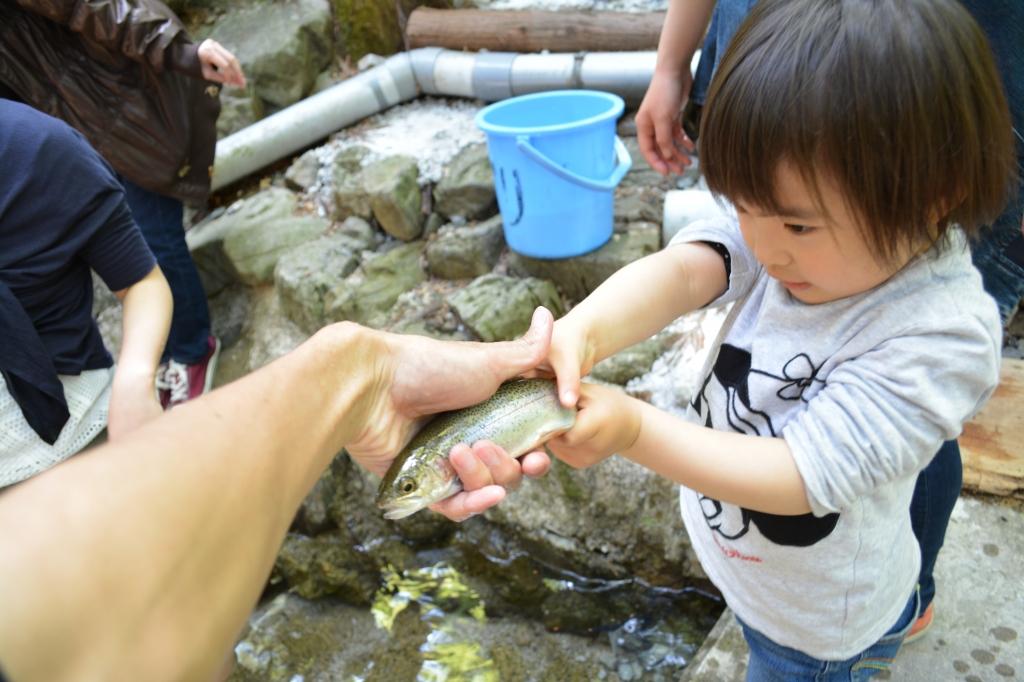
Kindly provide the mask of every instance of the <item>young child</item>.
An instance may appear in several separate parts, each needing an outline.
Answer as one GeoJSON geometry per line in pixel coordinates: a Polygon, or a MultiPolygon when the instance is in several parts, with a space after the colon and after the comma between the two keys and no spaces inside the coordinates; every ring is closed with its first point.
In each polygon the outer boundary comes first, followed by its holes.
{"type": "Polygon", "coordinates": [[[738,31],[711,84],[700,133],[701,161],[710,188],[735,206],[735,218],[691,224],[664,250],[623,268],[556,324],[548,362],[558,379],[563,402],[581,407],[576,428],[549,444],[555,455],[574,466],[588,466],[616,452],[680,483],[683,520],[704,567],[740,620],[751,651],[748,680],[866,679],[888,665],[919,610],[915,586],[921,558],[907,511],[917,474],[990,396],[998,380],[1001,328],[997,310],[971,263],[965,234],[1000,212],[1014,178],[1014,150],[1005,98],[983,34],[956,0],[762,0],[738,31]],[[612,390],[578,382],[602,358],[647,337],[687,311],[734,301],[685,420],[612,390]]]}

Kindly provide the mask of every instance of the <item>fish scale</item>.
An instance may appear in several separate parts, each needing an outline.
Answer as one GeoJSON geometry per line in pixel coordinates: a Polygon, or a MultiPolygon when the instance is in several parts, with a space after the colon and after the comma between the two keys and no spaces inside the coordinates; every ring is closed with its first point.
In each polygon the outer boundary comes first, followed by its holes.
{"type": "Polygon", "coordinates": [[[552,437],[571,428],[575,421],[576,409],[563,407],[558,398],[555,382],[547,379],[528,379],[504,383],[491,398],[475,406],[439,415],[427,424],[398,455],[381,482],[376,503],[386,512],[384,517],[394,519],[405,517],[461,490],[461,484],[448,461],[449,452],[457,444],[488,440],[500,446],[514,457],[525,454],[552,437]]]}

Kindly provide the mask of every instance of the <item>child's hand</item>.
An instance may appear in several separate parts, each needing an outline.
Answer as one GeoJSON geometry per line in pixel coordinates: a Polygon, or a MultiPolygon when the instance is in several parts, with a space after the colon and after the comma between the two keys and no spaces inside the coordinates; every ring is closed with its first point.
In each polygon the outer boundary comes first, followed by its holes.
{"type": "Polygon", "coordinates": [[[631,447],[638,438],[641,424],[640,413],[636,408],[636,401],[620,390],[593,384],[583,384],[578,406],[578,412],[575,426],[568,432],[548,443],[548,447],[554,455],[574,468],[586,468],[631,447]]]}
{"type": "Polygon", "coordinates": [[[532,374],[554,375],[557,381],[560,400],[565,407],[575,407],[580,396],[580,379],[590,371],[594,363],[595,350],[586,333],[573,324],[568,318],[563,318],[555,322],[547,358],[538,367],[539,371],[532,374]]]}

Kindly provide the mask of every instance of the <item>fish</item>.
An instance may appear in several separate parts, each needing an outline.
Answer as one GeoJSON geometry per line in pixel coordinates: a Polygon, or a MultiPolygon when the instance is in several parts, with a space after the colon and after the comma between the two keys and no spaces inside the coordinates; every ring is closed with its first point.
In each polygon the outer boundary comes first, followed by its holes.
{"type": "Polygon", "coordinates": [[[572,428],[576,418],[576,409],[563,407],[558,397],[556,383],[549,379],[524,379],[503,383],[491,398],[474,406],[439,414],[427,423],[398,454],[380,483],[376,503],[384,512],[384,517],[393,520],[403,518],[461,491],[462,484],[448,458],[451,448],[460,443],[471,444],[480,440],[488,440],[501,447],[513,457],[518,457],[531,451],[548,440],[572,428]]]}

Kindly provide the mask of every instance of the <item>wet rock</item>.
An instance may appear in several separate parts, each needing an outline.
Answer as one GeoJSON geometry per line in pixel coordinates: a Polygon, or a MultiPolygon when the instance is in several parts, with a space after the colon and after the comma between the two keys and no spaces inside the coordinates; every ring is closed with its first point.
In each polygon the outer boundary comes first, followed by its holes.
{"type": "Polygon", "coordinates": [[[260,120],[265,114],[263,103],[261,99],[253,93],[251,87],[244,90],[226,87],[221,89],[220,100],[221,108],[216,125],[218,138],[226,137],[260,120]]]}
{"type": "Polygon", "coordinates": [[[307,151],[295,160],[287,170],[284,177],[286,183],[291,189],[302,192],[307,191],[316,183],[320,165],[319,156],[316,148],[307,151]]]}
{"type": "Polygon", "coordinates": [[[493,172],[485,144],[476,144],[465,148],[449,163],[442,178],[434,190],[435,209],[446,216],[458,215],[470,219],[479,218],[494,213],[496,200],[495,196],[493,172]]]}
{"type": "Polygon", "coordinates": [[[409,541],[423,545],[441,543],[448,539],[455,531],[455,523],[438,513],[428,510],[424,510],[405,518],[389,522],[397,533],[409,541]]]}
{"type": "Polygon", "coordinates": [[[234,231],[243,232],[251,227],[270,224],[291,218],[297,206],[297,197],[291,192],[282,188],[271,187],[250,197],[232,204],[227,210],[196,225],[186,233],[186,241],[200,274],[207,295],[211,297],[230,284],[240,280],[239,274],[224,249],[224,240],[234,231]]]}
{"type": "Polygon", "coordinates": [[[424,217],[421,213],[422,199],[418,183],[419,171],[418,164],[415,158],[406,156],[393,156],[368,164],[363,171],[363,186],[368,196],[374,216],[384,231],[403,241],[411,241],[420,236],[424,217]]]}
{"type": "Polygon", "coordinates": [[[337,234],[347,237],[359,251],[372,251],[378,248],[384,240],[384,235],[365,220],[356,216],[352,216],[344,220],[336,230],[337,234]]]}
{"type": "Polygon", "coordinates": [[[428,281],[421,284],[415,289],[401,294],[392,308],[386,328],[395,333],[423,335],[438,339],[463,341],[473,339],[472,334],[466,330],[448,303],[448,297],[458,290],[458,285],[428,281]]]}
{"type": "Polygon", "coordinates": [[[641,152],[637,138],[633,136],[622,137],[622,139],[632,159],[632,167],[623,179],[620,185],[621,188],[640,187],[654,188],[663,192],[675,188],[676,176],[670,175],[662,176],[647,163],[641,152]]]}
{"type": "Polygon", "coordinates": [[[615,668],[608,644],[603,639],[547,634],[540,624],[513,618],[482,622],[464,616],[447,623],[431,623],[415,603],[398,614],[390,632],[377,626],[370,611],[354,608],[331,598],[313,601],[286,592],[263,606],[251,617],[249,630],[235,648],[236,668],[229,679],[233,682],[294,682],[299,678],[307,680],[337,680],[360,679],[384,682],[412,682],[417,679],[475,679],[536,680],[540,682],[587,682],[609,678],[609,667],[615,668]],[[489,676],[475,677],[473,672],[461,667],[470,654],[489,676]]]}
{"type": "Polygon", "coordinates": [[[443,216],[435,212],[431,212],[428,216],[424,224],[422,236],[425,240],[434,234],[435,234],[446,224],[443,216]]]}
{"type": "Polygon", "coordinates": [[[512,273],[542,278],[554,282],[562,292],[575,301],[580,301],[617,270],[631,262],[658,250],[660,237],[658,227],[648,223],[632,224],[625,233],[615,233],[607,244],[594,252],[578,257],[559,260],[549,260],[537,259],[513,253],[509,262],[512,273]]]}
{"type": "Polygon", "coordinates": [[[354,61],[362,65],[364,55],[390,55],[403,49],[403,26],[410,12],[417,6],[450,7],[451,3],[446,0],[436,0],[429,2],[413,0],[332,0],[339,27],[340,49],[354,61]]]}
{"type": "Polygon", "coordinates": [[[328,0],[284,0],[273,3],[257,3],[229,9],[213,28],[210,36],[235,54],[254,90],[260,98],[278,108],[295,103],[310,92],[316,77],[329,63],[333,53],[331,8],[328,0]]]}
{"type": "Polygon", "coordinates": [[[669,348],[676,339],[678,335],[661,333],[653,337],[640,342],[606,359],[594,366],[590,374],[593,378],[604,382],[624,385],[631,380],[648,372],[657,358],[669,348]]]}
{"type": "Polygon", "coordinates": [[[327,320],[332,321],[349,320],[372,326],[385,325],[387,313],[402,293],[415,287],[426,279],[426,275],[420,263],[422,254],[422,241],[402,245],[385,253],[366,260],[358,270],[343,281],[324,292],[324,313],[327,320]]]}
{"type": "Polygon", "coordinates": [[[704,577],[678,513],[678,486],[623,458],[610,458],[597,465],[580,471],[555,460],[548,476],[531,480],[486,513],[486,518],[503,526],[529,545],[538,558],[550,555],[552,559],[586,574],[618,578],[637,577],[656,585],[670,586],[683,584],[693,577],[704,577]]]}
{"type": "Polygon", "coordinates": [[[591,634],[611,620],[624,620],[630,613],[630,605],[626,603],[613,604],[614,599],[610,599],[608,595],[595,592],[588,592],[572,589],[564,589],[547,596],[543,603],[541,617],[548,630],[555,632],[568,632],[580,634],[591,634]]]}
{"type": "Polygon", "coordinates": [[[371,603],[379,583],[379,574],[375,563],[368,554],[354,546],[352,540],[345,532],[331,532],[311,538],[293,533],[288,534],[277,558],[276,569],[294,591],[309,600],[333,594],[347,603],[367,606],[371,603]]]}
{"type": "Polygon", "coordinates": [[[208,301],[211,321],[212,333],[220,339],[222,344],[222,351],[232,346],[239,341],[251,313],[252,305],[251,289],[243,285],[236,284],[226,288],[208,301]]]}
{"type": "Polygon", "coordinates": [[[360,244],[342,234],[332,233],[301,245],[281,257],[274,271],[275,284],[282,300],[282,305],[287,315],[310,335],[324,325],[328,318],[325,313],[325,294],[354,272],[359,263],[360,244]]]}
{"type": "Polygon", "coordinates": [[[658,188],[633,186],[622,188],[616,191],[614,206],[614,218],[617,230],[624,231],[629,223],[643,222],[658,223],[662,222],[664,210],[663,209],[666,193],[658,188]]]}
{"type": "Polygon", "coordinates": [[[326,219],[315,216],[293,216],[277,220],[255,222],[231,231],[224,239],[224,250],[242,282],[252,285],[270,283],[274,278],[274,271],[279,259],[290,250],[323,235],[331,225],[326,219]]]}
{"type": "Polygon", "coordinates": [[[363,187],[362,177],[364,160],[370,151],[366,147],[354,146],[342,150],[335,159],[332,173],[334,190],[333,194],[334,204],[331,216],[336,220],[344,220],[352,215],[368,220],[373,216],[369,195],[363,187]]]}
{"type": "Polygon", "coordinates": [[[366,609],[349,606],[336,599],[329,598],[313,601],[286,592],[260,608],[251,619],[248,631],[235,647],[236,666],[229,679],[233,682],[296,682],[300,680],[344,680],[362,677],[368,668],[385,668],[396,675],[389,679],[413,681],[422,661],[415,647],[425,639],[427,626],[417,624],[415,609],[401,620],[403,639],[395,643],[387,631],[376,626],[372,614],[366,609]],[[370,666],[379,655],[383,661],[370,666]]]}
{"type": "Polygon", "coordinates": [[[534,278],[521,279],[493,274],[489,274],[478,278],[464,289],[451,296],[449,302],[464,323],[476,336],[485,341],[509,340],[520,336],[528,329],[535,307],[543,305],[553,312],[556,318],[565,313],[565,306],[552,282],[534,278]]]}
{"type": "Polygon", "coordinates": [[[344,77],[332,69],[327,69],[318,74],[315,80],[310,94],[316,94],[332,87],[343,81],[344,77]]]}
{"type": "Polygon", "coordinates": [[[501,215],[496,216],[476,225],[465,227],[446,226],[440,230],[436,239],[430,241],[426,250],[428,269],[432,275],[445,279],[468,279],[489,273],[495,265],[504,247],[504,240],[501,215]]]}
{"type": "Polygon", "coordinates": [[[307,536],[313,536],[330,530],[334,525],[329,511],[331,502],[336,494],[337,485],[332,468],[328,467],[304,499],[293,521],[291,529],[300,534],[307,536]]]}
{"type": "Polygon", "coordinates": [[[272,287],[260,287],[248,290],[248,304],[244,327],[236,343],[222,350],[215,377],[215,386],[225,385],[267,364],[295,348],[308,338],[307,334],[297,327],[282,311],[279,297],[272,287]]]}

